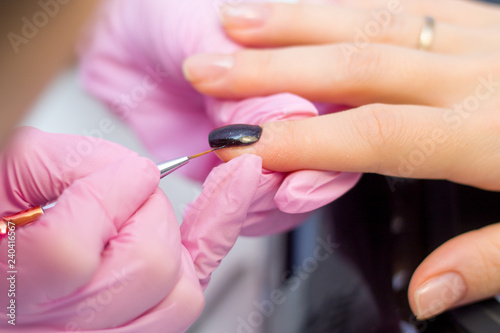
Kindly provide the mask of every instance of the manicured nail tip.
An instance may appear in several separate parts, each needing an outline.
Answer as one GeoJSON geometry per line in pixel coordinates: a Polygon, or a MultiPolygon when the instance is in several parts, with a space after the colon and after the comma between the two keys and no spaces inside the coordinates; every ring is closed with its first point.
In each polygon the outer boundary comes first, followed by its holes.
{"type": "Polygon", "coordinates": [[[416,312],[417,319],[422,320],[435,316],[447,310],[456,304],[466,295],[466,285],[461,275],[454,273],[446,273],[432,278],[426,282],[415,292],[416,312]]]}
{"type": "Polygon", "coordinates": [[[258,26],[262,24],[268,20],[270,16],[270,11],[266,4],[228,4],[221,6],[220,11],[221,15],[222,23],[227,26],[243,28],[249,28],[258,26]]]}
{"type": "Polygon", "coordinates": [[[184,61],[181,68],[182,68],[182,72],[185,79],[190,82],[194,80],[194,79],[191,74],[189,70],[188,71],[187,61],[184,61]]]}
{"type": "Polygon", "coordinates": [[[189,58],[183,63],[182,68],[183,74],[186,79],[191,82],[196,81],[215,80],[224,76],[234,65],[234,59],[232,55],[228,54],[198,54],[189,58]]]}
{"type": "Polygon", "coordinates": [[[246,146],[256,143],[260,139],[262,132],[262,127],[255,125],[239,124],[235,124],[218,128],[209,133],[209,144],[211,148],[224,148],[246,146]]]}

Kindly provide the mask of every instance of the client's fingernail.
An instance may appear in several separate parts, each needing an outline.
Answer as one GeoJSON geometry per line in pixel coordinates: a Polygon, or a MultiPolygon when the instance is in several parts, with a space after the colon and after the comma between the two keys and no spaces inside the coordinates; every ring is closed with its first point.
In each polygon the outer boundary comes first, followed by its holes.
{"type": "Polygon", "coordinates": [[[241,28],[251,27],[255,27],[262,24],[269,18],[270,14],[270,10],[268,6],[264,4],[230,4],[221,6],[220,10],[222,22],[226,26],[241,28]]]}
{"type": "Polygon", "coordinates": [[[215,80],[223,76],[233,67],[234,59],[232,55],[214,54],[199,54],[191,57],[184,62],[183,67],[183,71],[185,78],[189,81],[194,81],[215,80]]]}
{"type": "Polygon", "coordinates": [[[465,296],[466,292],[466,285],[461,275],[454,273],[446,273],[432,278],[423,284],[415,293],[415,299],[417,311],[416,315],[418,319],[425,319],[436,315],[443,312],[453,306],[465,296]]]}
{"type": "Polygon", "coordinates": [[[252,144],[256,142],[260,139],[262,133],[262,129],[260,126],[241,124],[236,124],[219,128],[212,131],[209,135],[209,143],[210,147],[215,148],[225,148],[242,146],[246,146],[252,144]]]}

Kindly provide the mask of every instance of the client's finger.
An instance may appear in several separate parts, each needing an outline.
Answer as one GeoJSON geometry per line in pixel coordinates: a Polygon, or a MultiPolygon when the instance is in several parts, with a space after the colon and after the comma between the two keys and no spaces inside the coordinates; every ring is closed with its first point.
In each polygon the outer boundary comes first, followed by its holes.
{"type": "Polygon", "coordinates": [[[469,93],[470,87],[466,83],[477,79],[478,59],[439,55],[386,45],[374,44],[360,48],[352,44],[339,44],[327,46],[295,47],[277,50],[247,50],[238,52],[233,55],[215,55],[211,54],[197,55],[187,59],[184,65],[185,76],[199,92],[220,97],[237,98],[286,92],[290,92],[315,101],[323,101],[357,106],[372,103],[402,103],[441,106],[449,105],[469,93]]]}
{"type": "Polygon", "coordinates": [[[436,315],[450,308],[480,300],[500,293],[500,268],[498,264],[500,256],[500,224],[496,224],[461,235],[445,243],[427,257],[414,273],[409,288],[409,299],[412,310],[419,319],[425,319],[436,315]]]}
{"type": "Polygon", "coordinates": [[[253,153],[262,157],[264,169],[286,172],[305,169],[360,172],[370,172],[399,177],[446,179],[461,183],[489,189],[500,189],[500,173],[496,166],[500,164],[500,156],[495,154],[498,135],[493,125],[489,125],[482,119],[487,117],[461,113],[456,110],[416,106],[396,105],[369,105],[356,109],[302,120],[268,123],[263,125],[263,131],[260,141],[252,146],[219,150],[217,153],[224,161],[244,153],[253,153]]]}
{"type": "MultiPolygon", "coordinates": [[[[274,4],[262,4],[226,5],[221,8],[221,14],[224,26],[229,36],[240,43],[250,46],[280,46],[304,44],[320,44],[344,42],[357,44],[376,43],[383,43],[412,48],[417,48],[420,34],[424,21],[424,15],[415,15],[402,11],[405,7],[401,4],[388,5],[379,9],[367,10],[336,5],[274,4]]],[[[435,21],[434,33],[435,37],[431,47],[431,51],[441,53],[463,53],[477,48],[478,42],[484,34],[483,30],[471,29],[448,23],[438,17],[434,17],[435,21]]]]}

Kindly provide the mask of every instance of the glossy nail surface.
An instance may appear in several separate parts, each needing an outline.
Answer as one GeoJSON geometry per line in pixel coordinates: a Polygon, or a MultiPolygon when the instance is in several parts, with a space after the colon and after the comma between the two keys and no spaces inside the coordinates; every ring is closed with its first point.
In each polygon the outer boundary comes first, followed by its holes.
{"type": "Polygon", "coordinates": [[[427,319],[443,312],[451,307],[459,301],[465,296],[467,288],[463,279],[458,273],[450,272],[432,278],[423,284],[415,293],[415,298],[417,309],[416,317],[420,319],[427,319]]]}
{"type": "Polygon", "coordinates": [[[218,128],[209,133],[209,141],[210,147],[215,148],[227,148],[232,147],[245,146],[250,145],[256,142],[260,139],[262,132],[262,127],[254,125],[238,124],[218,128]]]}

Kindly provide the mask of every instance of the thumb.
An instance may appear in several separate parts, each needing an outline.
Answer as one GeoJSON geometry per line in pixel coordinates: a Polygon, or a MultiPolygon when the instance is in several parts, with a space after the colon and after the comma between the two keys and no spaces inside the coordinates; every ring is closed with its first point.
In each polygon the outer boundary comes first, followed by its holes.
{"type": "Polygon", "coordinates": [[[466,233],[452,239],[445,243],[428,256],[416,270],[410,283],[409,290],[409,301],[412,309],[418,319],[425,319],[436,315],[450,308],[488,298],[500,292],[500,267],[498,263],[500,259],[500,224],[496,224],[466,233]]]}
{"type": "Polygon", "coordinates": [[[259,157],[251,155],[244,155],[227,163],[214,168],[204,184],[202,193],[189,208],[180,229],[183,244],[191,255],[202,288],[206,288],[212,273],[217,267],[233,246],[239,235],[261,178],[262,163],[259,157]]]}

